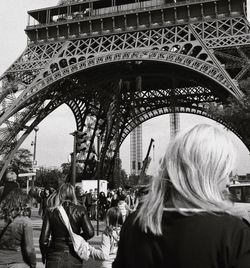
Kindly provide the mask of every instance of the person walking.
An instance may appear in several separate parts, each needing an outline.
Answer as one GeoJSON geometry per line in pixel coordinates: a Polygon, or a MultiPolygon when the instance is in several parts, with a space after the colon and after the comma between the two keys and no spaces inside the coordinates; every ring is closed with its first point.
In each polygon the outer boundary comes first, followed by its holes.
{"type": "Polygon", "coordinates": [[[32,223],[30,219],[31,211],[30,204],[31,206],[31,201],[30,197],[19,188],[13,190],[5,197],[0,205],[0,268],[36,268],[36,257],[34,244],[33,239],[33,234],[32,223]]]}
{"type": "Polygon", "coordinates": [[[2,193],[0,197],[0,204],[8,194],[13,190],[17,188],[19,188],[19,184],[17,182],[17,174],[13,171],[8,171],[6,175],[6,181],[3,188],[2,193]]]}
{"type": "Polygon", "coordinates": [[[50,190],[47,188],[45,188],[41,193],[40,206],[39,211],[39,215],[43,218],[46,212],[47,208],[47,202],[50,196],[50,190]]]}
{"type": "Polygon", "coordinates": [[[128,205],[125,200],[126,200],[126,196],[123,194],[121,194],[119,198],[119,202],[118,202],[117,206],[121,212],[123,220],[123,222],[125,221],[128,216],[132,211],[128,205]]]}
{"type": "Polygon", "coordinates": [[[234,168],[235,152],[231,141],[226,132],[210,125],[202,124],[196,126],[187,132],[179,136],[171,142],[163,160],[158,174],[151,182],[148,194],[143,198],[143,202],[139,210],[128,217],[122,228],[120,238],[117,255],[112,268],[161,268],[165,267],[178,268],[185,268],[189,267],[202,268],[249,268],[250,262],[250,231],[249,223],[245,221],[230,201],[226,199],[224,193],[229,180],[229,175],[234,168]]]}
{"type": "Polygon", "coordinates": [[[97,189],[94,189],[94,193],[92,194],[92,198],[91,213],[91,219],[93,220],[97,220],[98,215],[97,214],[97,206],[98,202],[99,202],[97,193],[97,189]]]}
{"type": "Polygon", "coordinates": [[[99,205],[99,218],[102,222],[104,218],[107,210],[107,198],[104,192],[103,191],[99,193],[99,199],[98,197],[99,205]]]}
{"type": "Polygon", "coordinates": [[[90,218],[92,217],[91,212],[92,202],[93,202],[92,198],[93,194],[93,190],[91,188],[87,194],[86,193],[85,204],[88,214],[89,218],[90,218]]]}
{"type": "Polygon", "coordinates": [[[74,188],[70,183],[66,183],[60,186],[57,196],[56,194],[55,206],[47,209],[43,222],[40,238],[39,240],[43,263],[46,263],[45,268],[53,268],[57,267],[64,268],[72,267],[73,268],[82,267],[83,263],[74,250],[72,242],[67,228],[64,223],[58,208],[61,204],[62,205],[68,216],[73,232],[82,236],[86,240],[87,240],[94,236],[94,229],[88,217],[85,207],[78,205],[74,188]]]}
{"type": "Polygon", "coordinates": [[[110,207],[116,207],[118,205],[119,199],[118,195],[115,191],[111,199],[110,207]]]}
{"type": "Polygon", "coordinates": [[[126,202],[131,210],[134,210],[136,202],[136,198],[135,193],[133,190],[131,190],[127,193],[125,202],[126,202]]]}
{"type": "Polygon", "coordinates": [[[123,222],[121,213],[119,209],[114,207],[107,210],[105,218],[106,227],[102,235],[102,238],[100,248],[96,248],[90,245],[89,246],[90,254],[90,258],[97,260],[102,261],[100,268],[111,268],[117,252],[119,238],[120,236],[120,232],[121,226],[123,222]]]}

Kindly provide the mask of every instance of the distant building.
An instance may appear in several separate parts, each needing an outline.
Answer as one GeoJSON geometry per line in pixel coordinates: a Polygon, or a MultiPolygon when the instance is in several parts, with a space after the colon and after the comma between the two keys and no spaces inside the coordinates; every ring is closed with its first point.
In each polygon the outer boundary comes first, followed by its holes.
{"type": "Polygon", "coordinates": [[[131,132],[130,137],[130,165],[131,175],[139,175],[142,167],[142,125],[140,125],[137,127],[131,132]]]}

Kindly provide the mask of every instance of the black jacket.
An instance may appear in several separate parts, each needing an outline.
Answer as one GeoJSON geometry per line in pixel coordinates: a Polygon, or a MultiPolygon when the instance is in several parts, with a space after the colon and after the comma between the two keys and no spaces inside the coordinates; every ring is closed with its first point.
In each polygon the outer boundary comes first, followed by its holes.
{"type": "Polygon", "coordinates": [[[113,268],[194,268],[250,268],[250,232],[249,225],[238,218],[223,213],[213,214],[205,213],[186,216],[182,215],[177,212],[164,212],[162,221],[163,235],[156,236],[149,232],[147,233],[143,232],[137,221],[135,223],[135,213],[128,218],[122,227],[116,260],[113,263],[113,268]]]}
{"type": "MultiPolygon", "coordinates": [[[[40,238],[40,249],[44,260],[48,252],[52,253],[55,251],[68,251],[74,253],[73,246],[67,229],[64,223],[58,208],[53,209],[48,209],[45,215],[43,222],[40,238]],[[51,242],[49,240],[51,234],[51,242]]],[[[86,209],[82,206],[73,204],[72,202],[63,202],[63,206],[69,218],[73,232],[82,236],[86,240],[87,240],[94,236],[94,229],[87,215],[86,209]]]]}

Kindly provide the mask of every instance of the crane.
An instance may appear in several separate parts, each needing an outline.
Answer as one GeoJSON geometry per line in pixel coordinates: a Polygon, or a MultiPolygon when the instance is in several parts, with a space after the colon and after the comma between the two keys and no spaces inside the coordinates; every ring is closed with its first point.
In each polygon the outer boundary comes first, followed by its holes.
{"type": "Polygon", "coordinates": [[[154,144],[154,140],[155,139],[151,138],[147,153],[145,159],[144,158],[143,163],[141,171],[139,177],[138,184],[145,184],[145,181],[146,171],[150,163],[151,159],[149,156],[150,152],[152,148],[153,142],[154,144]]]}

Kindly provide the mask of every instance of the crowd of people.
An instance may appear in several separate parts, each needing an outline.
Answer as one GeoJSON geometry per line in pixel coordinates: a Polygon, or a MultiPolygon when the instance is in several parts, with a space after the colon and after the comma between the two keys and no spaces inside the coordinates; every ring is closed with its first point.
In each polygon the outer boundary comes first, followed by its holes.
{"type": "MultiPolygon", "coordinates": [[[[104,220],[106,213],[109,208],[118,206],[121,209],[124,219],[133,211],[137,208],[141,196],[144,190],[144,187],[137,187],[126,190],[124,188],[120,187],[116,189],[107,189],[107,193],[101,191],[98,197],[97,189],[89,189],[89,191],[84,191],[81,186],[75,186],[75,192],[78,203],[86,208],[88,215],[91,220],[104,220]]],[[[56,190],[52,188],[38,188],[38,187],[30,190],[29,194],[32,198],[32,202],[34,207],[39,207],[39,215],[43,218],[44,214],[48,207],[52,206],[51,201],[53,204],[53,199],[56,194],[56,190]]]]}
{"type": "MultiPolygon", "coordinates": [[[[246,211],[240,210],[232,203],[226,190],[229,183],[229,175],[233,169],[236,155],[230,138],[226,132],[209,125],[202,124],[196,126],[190,130],[177,136],[170,144],[162,161],[158,172],[146,188],[126,191],[122,188],[98,194],[96,188],[85,193],[79,188],[75,188],[69,183],[62,184],[57,191],[44,192],[45,202],[40,200],[41,214],[43,221],[39,242],[43,261],[48,268],[84,267],[84,262],[76,251],[70,232],[69,226],[75,234],[79,234],[88,246],[89,257],[99,262],[101,268],[155,268],[161,268],[165,267],[178,268],[194,267],[201,268],[248,268],[250,264],[250,233],[249,216],[246,211]],[[106,226],[102,236],[101,245],[97,248],[89,244],[88,240],[94,236],[93,220],[99,217],[105,221],[106,226]],[[67,214],[68,224],[63,220],[62,209],[67,214]]],[[[36,267],[36,258],[33,240],[33,232],[30,217],[32,200],[30,196],[21,190],[16,182],[15,173],[7,174],[7,183],[0,195],[0,267],[21,268],[36,267]]]]}

